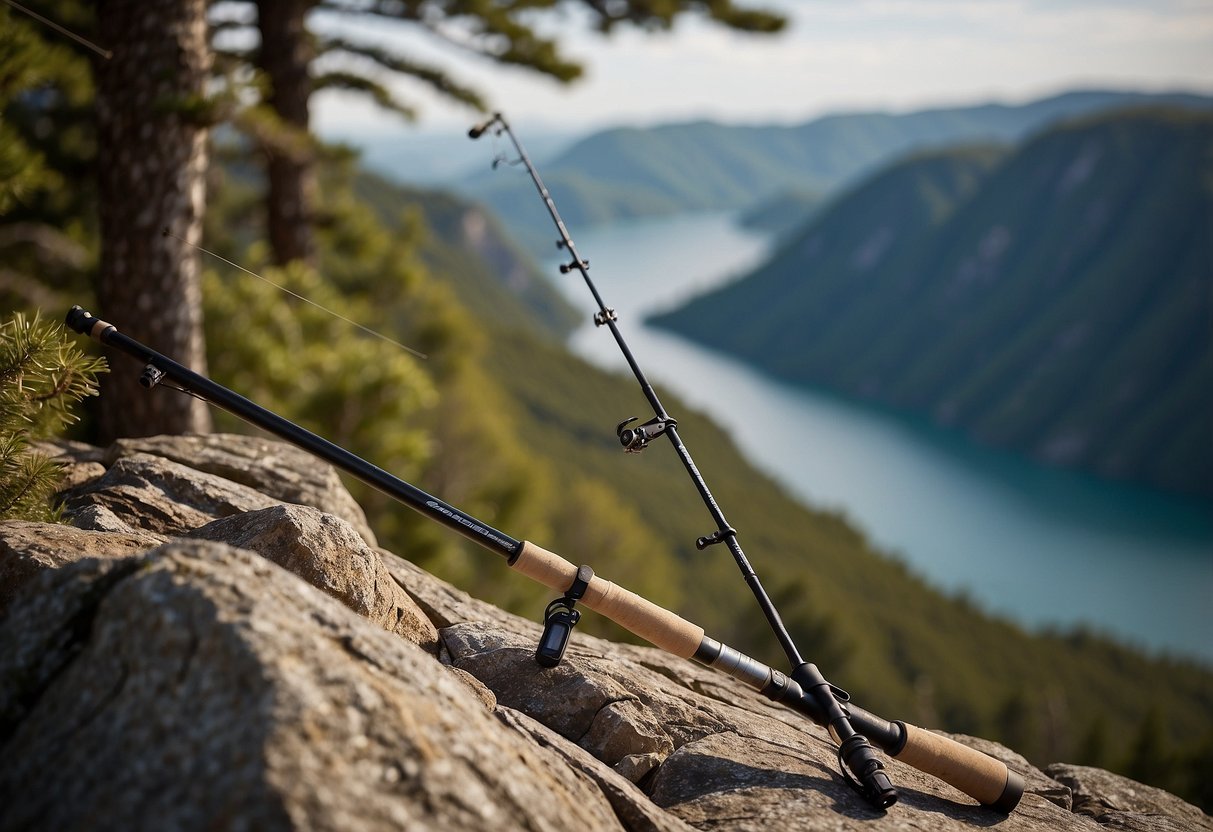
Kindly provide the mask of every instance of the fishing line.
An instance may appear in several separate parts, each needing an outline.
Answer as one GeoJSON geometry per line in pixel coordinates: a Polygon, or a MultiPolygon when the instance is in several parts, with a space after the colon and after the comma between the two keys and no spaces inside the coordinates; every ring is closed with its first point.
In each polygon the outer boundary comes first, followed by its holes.
{"type": "Polygon", "coordinates": [[[228,259],[219,254],[187,240],[172,232],[168,227],[163,227],[162,236],[171,237],[234,268],[265,282],[283,292],[359,329],[365,333],[380,339],[424,360],[429,359],[426,354],[405,345],[377,331],[367,327],[333,310],[228,259]]]}
{"type": "Polygon", "coordinates": [[[83,37],[23,6],[12,0],[1,0],[8,5],[91,50],[106,60],[112,59],[113,52],[97,45],[83,37]]]}

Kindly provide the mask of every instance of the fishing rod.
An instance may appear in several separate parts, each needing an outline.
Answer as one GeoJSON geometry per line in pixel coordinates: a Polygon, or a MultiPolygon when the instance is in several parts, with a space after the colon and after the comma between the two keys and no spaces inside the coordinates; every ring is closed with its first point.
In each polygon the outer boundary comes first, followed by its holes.
{"type": "MultiPolygon", "coordinates": [[[[849,783],[873,805],[882,808],[896,802],[896,793],[873,749],[851,723],[843,706],[848,697],[845,691],[827,681],[815,664],[804,659],[738,540],[738,533],[729,523],[678,433],[677,420],[668,414],[623,337],[615,310],[607,306],[589,274],[589,261],[581,257],[536,167],[502,113],[495,113],[489,120],[470,129],[468,135],[474,141],[487,132],[508,137],[537,190],[559,234],[556,247],[569,253],[571,260],[558,268],[563,275],[576,270],[582,277],[598,308],[593,317],[595,326],[608,328],[654,412],[653,418],[635,427],[636,416],[616,424],[616,434],[626,453],[640,453],[655,439],[663,435],[668,438],[716,525],[715,531],[696,539],[696,547],[701,550],[723,542],[729,550],[786,656],[791,668],[791,678],[814,698],[843,745],[852,744],[849,783]]],[[[499,157],[492,162],[494,168],[505,158],[499,157]]]]}
{"type": "Polygon", "coordinates": [[[1000,813],[1013,811],[1024,791],[1024,780],[1000,761],[945,737],[898,720],[888,721],[854,705],[841,690],[831,689],[832,708],[799,681],[705,634],[704,629],[640,596],[599,577],[587,566],[579,566],[531,542],[515,539],[233,391],[155,351],[76,305],[65,316],[69,328],[129,355],[145,365],[139,383],[148,390],[162,386],[191,394],[295,445],[505,559],[510,567],[539,583],[564,594],[545,628],[536,657],[543,663],[558,663],[579,612],[574,607],[579,602],[660,648],[724,672],[827,729],[837,746],[843,777],[854,788],[862,788],[861,776],[870,782],[887,784],[871,802],[882,809],[894,803],[896,794],[875,757],[869,739],[889,755],[938,778],[1000,813]]]}

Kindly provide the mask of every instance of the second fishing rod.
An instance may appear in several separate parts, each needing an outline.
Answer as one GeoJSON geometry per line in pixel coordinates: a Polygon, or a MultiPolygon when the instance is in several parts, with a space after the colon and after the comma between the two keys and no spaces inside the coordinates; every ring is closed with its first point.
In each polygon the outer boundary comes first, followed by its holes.
{"type": "MultiPolygon", "coordinates": [[[[896,801],[896,792],[876,752],[853,727],[842,704],[849,698],[846,693],[826,680],[816,665],[805,660],[784,624],[778,611],[740,545],[737,532],[729,523],[678,433],[677,420],[669,415],[627,344],[619,327],[616,311],[607,306],[589,273],[589,261],[580,255],[536,167],[504,116],[497,112],[489,120],[470,129],[468,136],[474,140],[487,133],[506,136],[537,190],[558,232],[557,248],[568,253],[569,261],[559,266],[562,274],[578,272],[598,305],[592,319],[597,327],[608,327],[654,413],[653,418],[633,427],[636,418],[625,419],[616,426],[616,433],[625,452],[640,453],[654,440],[664,435],[670,442],[716,525],[717,529],[696,539],[696,547],[701,550],[722,543],[728,548],[788,660],[792,678],[813,698],[828,717],[828,724],[837,741],[851,747],[846,764],[854,778],[852,784],[872,805],[884,808],[896,801]]],[[[494,159],[494,168],[503,159],[494,159]]]]}

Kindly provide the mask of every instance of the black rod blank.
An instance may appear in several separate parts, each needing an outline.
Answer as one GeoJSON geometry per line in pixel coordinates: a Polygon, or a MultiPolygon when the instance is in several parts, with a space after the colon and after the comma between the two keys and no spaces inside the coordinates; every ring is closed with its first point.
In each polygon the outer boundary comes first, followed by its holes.
{"type": "Polygon", "coordinates": [[[589,274],[589,262],[581,257],[537,169],[503,115],[497,112],[490,120],[469,130],[469,138],[476,139],[491,129],[507,135],[536,188],[560,236],[556,246],[568,252],[571,260],[560,267],[561,273],[579,272],[599,308],[593,317],[596,325],[607,326],[655,414],[657,420],[665,425],[663,433],[667,436],[717,527],[717,532],[699,539],[709,544],[724,541],[792,667],[791,677],[811,696],[815,697],[822,712],[828,715],[827,723],[844,750],[844,772],[849,769],[848,781],[873,804],[882,808],[896,801],[896,793],[873,749],[855,730],[838,697],[840,690],[826,681],[817,667],[803,658],[775,606],[741,547],[736,530],[730,525],[678,433],[676,420],[671,419],[627,344],[618,326],[615,310],[607,306],[589,274]]]}
{"type": "Polygon", "coordinates": [[[102,343],[120,350],[147,364],[144,386],[149,388],[167,378],[190,392],[254,425],[282,438],[345,471],[358,479],[472,541],[509,558],[514,558],[521,550],[522,543],[357,456],[351,452],[301,427],[178,363],[120,332],[117,328],[74,305],[66,318],[67,325],[76,332],[92,336],[102,343]]]}

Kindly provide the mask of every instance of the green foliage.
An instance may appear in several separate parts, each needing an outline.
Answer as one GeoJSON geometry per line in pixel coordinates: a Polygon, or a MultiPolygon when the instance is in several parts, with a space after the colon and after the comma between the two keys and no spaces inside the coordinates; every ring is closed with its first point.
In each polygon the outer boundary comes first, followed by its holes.
{"type": "Polygon", "coordinates": [[[1144,109],[1077,122],[1043,133],[997,164],[972,166],[973,155],[954,153],[912,159],[887,169],[833,203],[754,274],[658,319],[659,323],[741,356],[780,376],[926,415],[984,442],[1020,450],[1046,461],[1180,491],[1213,493],[1213,343],[1210,339],[1208,229],[1213,223],[1213,188],[1209,165],[1213,143],[1213,115],[1144,109]]]}
{"type": "MultiPolygon", "coordinates": [[[[553,0],[505,0],[491,3],[480,0],[444,0],[438,3],[417,2],[352,4],[343,0],[300,0],[300,5],[320,19],[368,19],[372,24],[386,21],[430,35],[439,42],[458,43],[460,47],[493,62],[521,67],[566,83],[581,77],[582,65],[563,54],[557,39],[541,34],[538,19],[559,14],[562,4],[553,0]]],[[[386,109],[412,119],[415,110],[382,80],[385,76],[405,79],[448,99],[482,111],[486,109],[485,96],[438,66],[423,63],[383,43],[354,36],[351,29],[339,36],[321,29],[312,35],[309,45],[317,61],[330,69],[313,72],[313,89],[341,88],[363,94],[386,109]]],[[[774,12],[736,5],[732,0],[626,0],[611,3],[583,0],[579,5],[592,26],[605,33],[625,24],[648,30],[668,29],[677,17],[691,12],[729,28],[761,34],[781,31],[785,20],[774,12]]],[[[248,32],[256,26],[257,6],[256,2],[224,2],[213,16],[213,42],[228,75],[237,75],[236,66],[256,59],[256,47],[245,47],[248,32]]]]}
{"type": "Polygon", "coordinates": [[[483,209],[449,193],[393,185],[376,176],[356,172],[352,188],[359,204],[372,208],[381,223],[400,234],[408,234],[417,243],[417,255],[476,319],[495,321],[499,326],[530,330],[556,337],[566,336],[579,317],[503,229],[498,219],[483,209]]]}
{"type": "MultiPolygon", "coordinates": [[[[435,372],[450,362],[445,357],[452,330],[460,326],[453,304],[433,285],[415,256],[413,240],[407,235],[394,235],[376,224],[370,212],[355,205],[345,189],[334,186],[319,271],[295,262],[284,268],[269,267],[267,249],[259,242],[245,247],[224,232],[223,215],[216,215],[207,232],[219,238],[209,242],[238,262],[250,265],[262,279],[235,269],[207,270],[204,280],[205,316],[207,322],[210,366],[217,379],[274,410],[285,413],[305,426],[406,477],[416,473],[429,452],[425,432],[416,426],[418,414],[435,404],[435,372]],[[436,355],[429,362],[405,350],[436,355]],[[365,330],[386,334],[378,338],[365,330]]],[[[239,180],[232,196],[224,179],[217,183],[216,208],[242,208],[239,180]]]]}
{"type": "MultiPolygon", "coordinates": [[[[404,471],[414,470],[424,453],[425,441],[419,432],[406,429],[412,414],[434,400],[434,386],[417,360],[393,345],[370,337],[350,336],[349,325],[314,307],[283,295],[272,285],[236,274],[222,279],[216,271],[208,271],[205,278],[206,318],[210,321],[211,367],[216,377],[271,409],[292,413],[301,423],[340,444],[356,443],[371,457],[404,471]],[[390,430],[375,430],[386,423],[397,426],[390,430]]],[[[349,319],[370,320],[369,305],[343,297],[311,269],[295,263],[285,269],[265,268],[262,276],[349,319]]]]}
{"type": "Polygon", "coordinates": [[[44,153],[39,150],[40,139],[48,137],[49,123],[28,130],[27,114],[35,109],[45,112],[53,105],[31,103],[30,98],[37,97],[81,102],[92,92],[87,73],[67,49],[44,40],[37,24],[6,6],[0,9],[0,107],[9,117],[0,121],[0,216],[9,213],[17,206],[28,201],[33,193],[62,185],[62,180],[47,163],[44,153]]]}
{"type": "Polygon", "coordinates": [[[0,519],[50,520],[58,516],[48,501],[59,479],[59,467],[44,454],[29,450],[31,441],[56,434],[77,420],[72,408],[85,397],[97,394],[96,376],[105,370],[104,359],[85,357],[75,343],[67,341],[62,326],[19,314],[0,326],[0,519]]]}
{"type": "MultiPolygon", "coordinates": [[[[49,306],[65,306],[69,290],[78,302],[87,302],[86,288],[96,257],[96,221],[88,207],[94,197],[90,167],[95,148],[91,112],[92,81],[88,61],[65,40],[44,26],[6,6],[0,5],[0,308],[29,310],[49,306]]],[[[43,13],[84,28],[92,12],[77,2],[31,3],[43,13]]]]}

